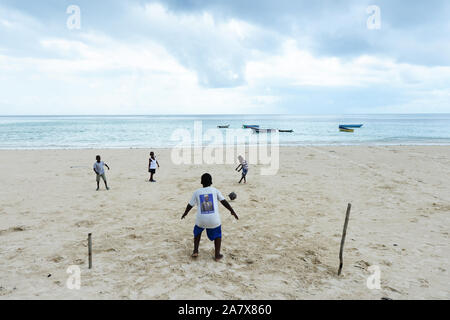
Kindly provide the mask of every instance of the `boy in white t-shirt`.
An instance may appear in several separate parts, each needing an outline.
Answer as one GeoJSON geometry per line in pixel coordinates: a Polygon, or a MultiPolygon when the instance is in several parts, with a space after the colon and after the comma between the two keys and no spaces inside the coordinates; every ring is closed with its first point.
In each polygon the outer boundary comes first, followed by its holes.
{"type": "Polygon", "coordinates": [[[219,202],[228,209],[235,218],[239,219],[233,209],[220,192],[220,191],[213,187],[211,187],[212,183],[212,178],[210,174],[206,173],[201,176],[201,183],[204,187],[195,191],[190,201],[187,206],[185,211],[181,218],[182,220],[196,204],[198,209],[194,230],[194,249],[192,257],[196,258],[198,255],[198,250],[202,232],[206,227],[208,238],[215,243],[215,260],[218,261],[224,256],[220,253],[222,236],[221,229],[221,221],[218,208],[219,207],[218,202],[219,202]]]}
{"type": "Polygon", "coordinates": [[[155,182],[157,181],[153,179],[154,174],[155,174],[157,166],[159,169],[159,164],[155,157],[153,150],[151,153],[150,151],[149,165],[149,169],[150,177],[149,181],[151,182],[155,182]]]}
{"type": "Polygon", "coordinates": [[[98,192],[99,188],[100,178],[102,178],[104,182],[106,189],[109,190],[109,188],[107,184],[104,168],[105,165],[109,170],[110,170],[109,166],[101,160],[101,158],[98,154],[96,157],[96,161],[93,166],[93,169],[96,174],[97,189],[96,189],[98,192]]]}
{"type": "Polygon", "coordinates": [[[242,176],[238,183],[241,183],[243,179],[245,184],[246,182],[246,176],[248,172],[248,164],[246,160],[240,155],[239,154],[238,159],[240,163],[238,167],[235,170],[239,172],[240,171],[242,170],[242,176]]]}

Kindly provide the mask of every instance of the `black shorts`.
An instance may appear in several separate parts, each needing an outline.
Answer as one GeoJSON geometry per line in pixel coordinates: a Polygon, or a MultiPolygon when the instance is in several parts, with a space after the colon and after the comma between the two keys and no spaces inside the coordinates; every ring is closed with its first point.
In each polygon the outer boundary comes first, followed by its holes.
{"type": "Polygon", "coordinates": [[[154,174],[156,171],[156,169],[149,169],[149,172],[154,174]]]}

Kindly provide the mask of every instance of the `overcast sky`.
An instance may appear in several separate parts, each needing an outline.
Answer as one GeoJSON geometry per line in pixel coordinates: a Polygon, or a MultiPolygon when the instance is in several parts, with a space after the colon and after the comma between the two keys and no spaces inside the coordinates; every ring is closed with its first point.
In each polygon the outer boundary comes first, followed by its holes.
{"type": "Polygon", "coordinates": [[[383,113],[419,113],[450,112],[450,1],[350,0],[307,0],[178,0],[156,1],[132,0],[124,1],[0,0],[0,114],[118,114],[285,113],[308,114],[383,113]],[[80,29],[75,28],[78,17],[66,11],[71,4],[80,7],[80,29]],[[380,20],[367,7],[375,5],[380,8],[380,20]]]}

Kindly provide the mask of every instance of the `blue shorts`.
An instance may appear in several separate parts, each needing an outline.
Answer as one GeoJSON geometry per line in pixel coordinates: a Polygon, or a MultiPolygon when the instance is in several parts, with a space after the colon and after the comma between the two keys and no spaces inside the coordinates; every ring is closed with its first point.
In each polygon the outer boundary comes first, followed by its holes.
{"type": "MultiPolygon", "coordinates": [[[[213,241],[218,238],[220,238],[222,237],[221,226],[218,226],[218,227],[211,229],[206,229],[209,240],[213,241]]],[[[203,232],[204,228],[201,228],[196,225],[195,225],[193,230],[194,236],[195,237],[199,236],[203,232]]]]}
{"type": "Polygon", "coordinates": [[[242,173],[243,176],[247,175],[248,171],[248,169],[243,168],[242,173]]]}

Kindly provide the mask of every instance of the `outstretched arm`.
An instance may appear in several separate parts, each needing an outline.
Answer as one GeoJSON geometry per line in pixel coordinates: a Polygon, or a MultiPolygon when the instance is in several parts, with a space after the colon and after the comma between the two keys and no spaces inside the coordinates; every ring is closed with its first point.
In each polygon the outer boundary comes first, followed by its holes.
{"type": "Polygon", "coordinates": [[[237,220],[239,219],[237,215],[234,211],[230,204],[229,204],[227,200],[222,200],[221,202],[223,206],[229,210],[232,216],[233,215],[236,219],[237,220]]]}
{"type": "Polygon", "coordinates": [[[186,207],[185,211],[181,218],[181,219],[185,219],[184,218],[189,212],[193,207],[193,205],[192,207],[189,203],[186,207]]]}
{"type": "Polygon", "coordinates": [[[110,169],[110,168],[105,162],[104,164],[108,169],[109,171],[110,169]]]}
{"type": "Polygon", "coordinates": [[[240,171],[240,166],[241,168],[242,166],[242,164],[239,164],[237,168],[235,170],[240,171]],[[238,170],[238,169],[239,169],[239,170],[238,170]]]}

